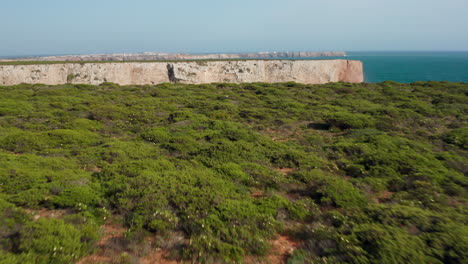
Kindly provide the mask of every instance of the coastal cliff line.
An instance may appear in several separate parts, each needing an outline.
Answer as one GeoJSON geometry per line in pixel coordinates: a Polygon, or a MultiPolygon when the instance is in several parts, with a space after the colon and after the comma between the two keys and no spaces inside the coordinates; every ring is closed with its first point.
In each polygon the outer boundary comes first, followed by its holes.
{"type": "Polygon", "coordinates": [[[294,58],[328,57],[342,57],[346,56],[346,52],[269,52],[247,53],[208,54],[195,54],[146,52],[144,53],[133,53],[111,54],[98,54],[76,55],[44,56],[46,57],[29,57],[10,59],[0,59],[0,62],[5,61],[140,61],[177,60],[204,60],[211,59],[209,60],[230,59],[271,59],[294,58]]]}
{"type": "Polygon", "coordinates": [[[237,61],[197,61],[175,62],[132,62],[82,63],[37,64],[19,65],[0,65],[0,85],[4,86],[22,84],[20,83],[57,85],[66,83],[98,85],[105,82],[112,82],[121,85],[148,85],[172,82],[177,83],[197,84],[226,82],[231,83],[262,82],[270,83],[285,82],[295,82],[307,84],[320,84],[339,81],[355,83],[363,82],[364,78],[362,61],[342,60],[239,60],[237,61]]]}

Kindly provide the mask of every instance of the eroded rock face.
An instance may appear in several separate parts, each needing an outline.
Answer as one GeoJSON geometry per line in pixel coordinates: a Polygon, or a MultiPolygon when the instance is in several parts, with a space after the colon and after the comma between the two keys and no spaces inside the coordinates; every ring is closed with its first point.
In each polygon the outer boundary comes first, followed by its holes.
{"type": "Polygon", "coordinates": [[[291,81],[308,84],[317,84],[342,81],[347,82],[363,82],[363,67],[361,61],[337,60],[246,60],[242,61],[199,61],[166,63],[168,62],[139,62],[117,63],[80,63],[20,65],[0,65],[0,85],[14,85],[22,83],[29,83],[33,84],[40,83],[54,85],[69,83],[79,84],[79,83],[96,85],[106,82],[112,82],[122,85],[135,85],[158,84],[168,82],[176,82],[194,84],[225,82],[233,83],[256,82],[265,82],[270,83],[291,81]]]}
{"type": "Polygon", "coordinates": [[[174,63],[174,76],[179,82],[186,83],[194,83],[198,84],[203,83],[226,82],[233,83],[256,82],[266,82],[270,83],[279,82],[287,82],[292,81],[300,83],[313,84],[343,81],[348,82],[363,82],[362,63],[357,61],[335,60],[300,60],[296,61],[286,60],[260,60],[258,61],[222,61],[174,63]]]}
{"type": "Polygon", "coordinates": [[[39,83],[54,85],[69,83],[79,83],[97,85],[106,82],[114,82],[122,85],[139,84],[156,84],[169,82],[167,74],[166,63],[85,63],[81,64],[77,63],[71,63],[67,64],[47,64],[25,65],[6,65],[0,66],[0,85],[13,85],[23,83],[30,83],[34,84],[39,83]]]}

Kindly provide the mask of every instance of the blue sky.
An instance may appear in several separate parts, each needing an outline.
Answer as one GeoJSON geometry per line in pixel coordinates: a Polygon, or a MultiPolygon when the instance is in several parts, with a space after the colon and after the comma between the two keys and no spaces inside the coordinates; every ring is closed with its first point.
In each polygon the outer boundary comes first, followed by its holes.
{"type": "Polygon", "coordinates": [[[239,0],[233,1],[211,0],[181,0],[175,1],[137,0],[0,0],[0,56],[27,55],[138,52],[152,51],[161,52],[235,52],[258,51],[317,51],[418,50],[468,50],[468,0],[462,0],[239,0]]]}

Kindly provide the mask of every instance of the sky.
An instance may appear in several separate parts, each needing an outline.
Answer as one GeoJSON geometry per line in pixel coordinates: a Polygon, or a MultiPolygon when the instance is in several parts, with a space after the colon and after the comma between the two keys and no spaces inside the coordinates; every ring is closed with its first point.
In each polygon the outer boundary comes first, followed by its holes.
{"type": "Polygon", "coordinates": [[[0,56],[115,53],[160,52],[185,52],[189,53],[228,52],[292,51],[436,51],[468,51],[468,0],[259,0],[163,0],[0,0],[0,56]]]}

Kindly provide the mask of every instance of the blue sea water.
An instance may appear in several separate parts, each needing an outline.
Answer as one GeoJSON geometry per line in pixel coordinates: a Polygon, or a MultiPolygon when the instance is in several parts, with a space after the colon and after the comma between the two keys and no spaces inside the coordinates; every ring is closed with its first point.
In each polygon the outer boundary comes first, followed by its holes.
{"type": "MultiPolygon", "coordinates": [[[[417,81],[428,81],[432,80],[437,81],[468,82],[468,52],[348,52],[346,59],[355,60],[361,60],[364,65],[365,82],[375,83],[390,80],[403,83],[409,83],[417,81]]],[[[333,59],[334,57],[328,58],[310,58],[313,59],[333,59]]],[[[343,59],[343,57],[336,57],[338,59],[343,59]]]]}

